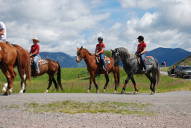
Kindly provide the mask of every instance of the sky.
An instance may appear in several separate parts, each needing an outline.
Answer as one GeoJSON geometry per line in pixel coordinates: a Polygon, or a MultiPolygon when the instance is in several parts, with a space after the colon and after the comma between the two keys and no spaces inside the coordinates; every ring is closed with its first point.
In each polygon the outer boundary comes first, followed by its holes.
{"type": "Polygon", "coordinates": [[[135,52],[137,44],[138,43],[136,38],[140,35],[143,35],[147,44],[147,50],[149,51],[158,47],[173,48],[182,48],[191,51],[191,0],[5,0],[0,0],[0,21],[2,21],[6,24],[7,30],[7,39],[12,43],[18,44],[29,50],[32,43],[31,38],[37,37],[40,41],[41,51],[56,52],[64,52],[71,55],[76,55],[76,48],[82,46],[88,49],[92,52],[94,51],[97,41],[97,36],[103,36],[107,51],[118,47],[126,47],[131,53],[135,52]]]}

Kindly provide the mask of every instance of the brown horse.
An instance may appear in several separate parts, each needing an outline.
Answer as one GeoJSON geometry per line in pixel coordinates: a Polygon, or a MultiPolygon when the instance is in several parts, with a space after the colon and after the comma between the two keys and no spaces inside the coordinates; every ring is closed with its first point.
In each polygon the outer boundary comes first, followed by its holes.
{"type": "Polygon", "coordinates": [[[91,89],[92,80],[96,88],[96,92],[98,93],[99,92],[98,90],[98,86],[96,82],[95,78],[97,74],[104,74],[105,76],[106,82],[104,88],[104,93],[106,89],[109,82],[109,78],[108,73],[111,73],[109,72],[113,72],[114,77],[115,81],[115,90],[114,94],[117,90],[118,85],[119,87],[120,77],[119,66],[116,66],[114,63],[114,62],[113,58],[108,58],[110,59],[110,63],[107,66],[108,72],[107,74],[107,72],[106,72],[101,69],[99,64],[97,64],[96,60],[96,56],[91,54],[88,50],[82,47],[81,48],[77,48],[77,56],[76,61],[79,63],[83,58],[87,66],[87,69],[90,75],[89,82],[90,80],[88,92],[91,90],[91,89]]]}
{"type": "Polygon", "coordinates": [[[39,63],[40,73],[38,73],[37,74],[36,69],[33,63],[34,63],[33,61],[31,66],[32,72],[32,76],[35,77],[40,76],[46,73],[47,73],[49,77],[49,81],[48,86],[46,91],[47,93],[50,87],[51,87],[52,83],[53,82],[56,89],[57,91],[59,88],[59,86],[62,91],[63,89],[61,82],[61,67],[59,63],[59,62],[54,61],[49,59],[45,59],[45,60],[40,59],[39,63]],[[54,77],[54,76],[57,72],[57,82],[54,77]]]}
{"type": "Polygon", "coordinates": [[[4,95],[8,95],[11,94],[13,87],[13,82],[16,75],[15,71],[14,70],[14,66],[17,66],[21,79],[21,85],[25,86],[26,82],[26,79],[30,79],[30,66],[26,66],[29,65],[30,65],[30,61],[28,61],[29,59],[29,55],[24,49],[17,45],[15,45],[15,46],[5,42],[0,42],[0,67],[7,80],[7,84],[5,84],[3,88],[4,94],[4,95]],[[26,52],[23,52],[24,51],[26,52]]]}

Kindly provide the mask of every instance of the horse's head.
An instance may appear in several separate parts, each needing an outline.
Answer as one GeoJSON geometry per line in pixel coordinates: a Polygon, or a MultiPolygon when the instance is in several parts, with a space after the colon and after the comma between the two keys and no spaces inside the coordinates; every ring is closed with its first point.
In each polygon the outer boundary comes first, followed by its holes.
{"type": "Polygon", "coordinates": [[[77,48],[77,52],[76,61],[78,64],[85,56],[85,50],[82,46],[81,48],[77,48]]]}
{"type": "Polygon", "coordinates": [[[114,59],[114,63],[117,64],[119,63],[120,59],[120,53],[118,49],[117,48],[113,50],[111,50],[112,54],[112,58],[114,59]]]}

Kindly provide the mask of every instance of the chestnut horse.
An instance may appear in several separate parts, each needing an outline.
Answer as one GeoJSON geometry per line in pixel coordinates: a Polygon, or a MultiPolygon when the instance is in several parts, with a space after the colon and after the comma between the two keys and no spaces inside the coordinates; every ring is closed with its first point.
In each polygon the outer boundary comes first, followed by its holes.
{"type": "Polygon", "coordinates": [[[109,75],[108,73],[112,72],[113,72],[115,83],[115,89],[114,93],[116,93],[118,86],[119,86],[120,78],[119,66],[118,65],[114,65],[114,61],[113,58],[110,57],[110,62],[107,66],[108,74],[107,72],[103,71],[103,69],[101,69],[99,64],[97,64],[96,60],[96,56],[91,54],[88,50],[82,47],[81,48],[77,48],[77,56],[76,61],[79,63],[83,58],[87,66],[87,69],[90,75],[89,82],[90,80],[88,92],[91,90],[91,89],[92,80],[96,88],[96,92],[98,93],[99,92],[97,83],[96,82],[95,78],[97,74],[104,74],[105,76],[106,82],[104,88],[104,93],[106,89],[109,82],[109,75]]]}
{"type": "Polygon", "coordinates": [[[12,91],[13,87],[13,82],[16,75],[15,71],[14,70],[14,66],[17,66],[19,74],[20,74],[21,80],[21,85],[25,86],[26,82],[26,79],[30,79],[30,72],[31,70],[29,64],[30,66],[29,56],[28,52],[27,52],[22,48],[20,46],[16,45],[15,46],[5,42],[0,42],[0,67],[7,80],[7,84],[5,84],[3,88],[4,94],[5,95],[10,95],[12,91]],[[19,49],[21,50],[18,50],[19,49]]]}
{"type": "Polygon", "coordinates": [[[49,81],[48,86],[46,92],[48,93],[49,90],[52,84],[52,82],[53,82],[56,89],[57,91],[59,88],[59,86],[62,91],[63,89],[61,82],[61,67],[59,63],[60,62],[57,62],[53,60],[49,59],[45,59],[45,60],[40,59],[41,62],[39,62],[39,65],[40,73],[38,73],[37,74],[36,69],[34,65],[34,63],[33,61],[31,66],[32,72],[32,76],[35,77],[40,76],[46,73],[47,73],[49,77],[49,81]],[[55,80],[54,75],[57,74],[57,81],[55,80]],[[43,64],[41,64],[42,60],[43,62],[43,64]]]}

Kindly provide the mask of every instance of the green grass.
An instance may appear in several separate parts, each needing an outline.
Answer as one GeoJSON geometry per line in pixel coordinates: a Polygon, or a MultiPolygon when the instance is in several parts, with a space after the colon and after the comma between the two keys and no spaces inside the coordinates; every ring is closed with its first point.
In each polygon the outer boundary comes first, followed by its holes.
{"type": "Polygon", "coordinates": [[[145,110],[150,104],[132,103],[111,102],[91,102],[85,103],[74,101],[64,101],[60,102],[56,102],[45,104],[32,103],[28,104],[25,105],[27,111],[36,112],[57,112],[73,114],[82,113],[108,113],[125,114],[129,114],[146,115],[150,115],[154,114],[152,112],[148,112],[145,110]]]}
{"type": "MultiPolygon", "coordinates": [[[[62,84],[64,89],[63,93],[83,93],[87,91],[89,84],[89,75],[86,68],[66,68],[62,69],[62,84]]],[[[161,75],[160,81],[158,86],[156,88],[158,93],[159,92],[164,92],[182,90],[191,90],[191,81],[178,78],[174,78],[167,76],[161,75]]],[[[28,93],[41,93],[45,91],[48,85],[48,78],[47,74],[36,78],[32,78],[32,80],[27,82],[28,83],[27,90],[28,93]]],[[[149,80],[143,75],[135,75],[135,79],[137,83],[137,86],[140,92],[150,92],[149,86],[150,84],[149,80]]],[[[104,75],[101,75],[96,78],[97,84],[98,82],[100,92],[104,91],[103,90],[103,85],[105,84],[105,80],[104,75]]],[[[110,81],[106,92],[111,94],[114,90],[114,83],[113,74],[110,74],[109,79],[110,77],[110,81]]],[[[18,93],[20,89],[20,79],[18,75],[17,76],[14,82],[14,87],[13,92],[18,93]]],[[[120,92],[124,82],[126,78],[126,76],[125,72],[121,69],[121,74],[120,72],[121,77],[120,86],[118,90],[118,92],[120,92]]],[[[127,87],[127,92],[131,92],[134,91],[133,87],[131,82],[130,81],[127,87]]],[[[1,87],[4,82],[6,82],[6,80],[0,71],[0,83],[1,87]]],[[[49,92],[56,92],[53,84],[49,92]]],[[[92,91],[90,92],[95,92],[95,87],[92,82],[92,91]]],[[[62,93],[61,91],[58,92],[62,93]]]]}

